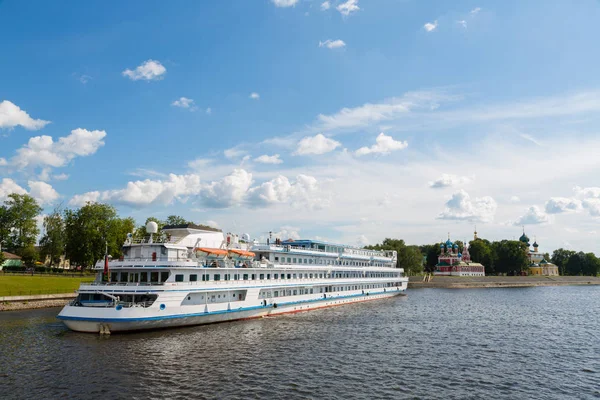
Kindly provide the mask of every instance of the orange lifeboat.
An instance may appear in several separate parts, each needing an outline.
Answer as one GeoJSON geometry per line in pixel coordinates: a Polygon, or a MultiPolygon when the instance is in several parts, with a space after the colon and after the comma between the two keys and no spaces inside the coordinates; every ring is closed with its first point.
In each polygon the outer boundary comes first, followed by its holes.
{"type": "Polygon", "coordinates": [[[247,260],[254,259],[255,255],[256,254],[252,252],[239,249],[230,249],[229,252],[229,256],[234,259],[247,260]]]}
{"type": "Polygon", "coordinates": [[[228,254],[227,250],[215,248],[206,248],[202,247],[204,248],[195,248],[194,250],[198,256],[203,256],[209,258],[216,258],[221,259],[225,258],[228,254]]]}

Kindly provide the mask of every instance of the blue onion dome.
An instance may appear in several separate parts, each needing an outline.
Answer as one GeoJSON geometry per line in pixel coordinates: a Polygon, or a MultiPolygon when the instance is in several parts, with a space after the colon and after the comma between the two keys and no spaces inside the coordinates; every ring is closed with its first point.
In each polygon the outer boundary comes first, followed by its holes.
{"type": "Polygon", "coordinates": [[[458,244],[455,243],[453,246],[454,249],[458,249],[458,244]]]}
{"type": "Polygon", "coordinates": [[[448,239],[445,244],[446,244],[446,246],[450,247],[448,248],[452,247],[453,243],[450,239],[448,239]]]}
{"type": "Polygon", "coordinates": [[[548,264],[548,261],[545,260],[545,258],[540,261],[540,265],[543,264],[548,264]]]}
{"type": "Polygon", "coordinates": [[[539,246],[536,241],[535,243],[534,241],[533,246],[535,248],[539,247],[539,246]]]}
{"type": "Polygon", "coordinates": [[[529,244],[529,239],[525,234],[524,232],[519,239],[520,242],[521,240],[521,242],[529,244]]]}
{"type": "Polygon", "coordinates": [[[440,248],[444,248],[444,243],[441,243],[440,246],[440,248]]]}
{"type": "Polygon", "coordinates": [[[462,253],[458,253],[458,257],[462,257],[462,253]]]}

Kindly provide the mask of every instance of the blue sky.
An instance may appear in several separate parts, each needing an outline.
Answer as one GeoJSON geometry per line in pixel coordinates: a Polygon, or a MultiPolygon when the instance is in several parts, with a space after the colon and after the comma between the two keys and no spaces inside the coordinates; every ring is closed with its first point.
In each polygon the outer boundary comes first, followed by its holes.
{"type": "Polygon", "coordinates": [[[546,252],[560,246],[599,252],[600,213],[598,113],[600,109],[597,44],[600,4],[596,1],[356,1],[279,0],[191,2],[72,2],[59,7],[49,2],[21,2],[0,0],[0,34],[3,39],[0,78],[0,201],[10,192],[30,193],[43,202],[46,212],[59,203],[75,208],[87,200],[108,202],[142,223],[146,217],[180,214],[191,220],[258,237],[271,230],[290,237],[316,237],[350,243],[374,243],[386,237],[398,237],[415,244],[435,242],[450,232],[454,239],[470,239],[475,223],[481,236],[496,239],[519,237],[521,224],[546,252]]]}

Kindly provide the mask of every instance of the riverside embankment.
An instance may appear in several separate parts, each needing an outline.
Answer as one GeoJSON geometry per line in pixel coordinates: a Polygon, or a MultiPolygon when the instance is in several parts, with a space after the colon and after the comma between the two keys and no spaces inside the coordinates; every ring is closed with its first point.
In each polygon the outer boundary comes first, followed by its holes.
{"type": "Polygon", "coordinates": [[[583,285],[600,285],[600,278],[588,276],[556,276],[552,277],[542,276],[497,276],[473,277],[435,276],[428,282],[424,281],[422,276],[409,277],[408,289],[423,288],[494,288],[517,287],[554,286],[583,285]]]}

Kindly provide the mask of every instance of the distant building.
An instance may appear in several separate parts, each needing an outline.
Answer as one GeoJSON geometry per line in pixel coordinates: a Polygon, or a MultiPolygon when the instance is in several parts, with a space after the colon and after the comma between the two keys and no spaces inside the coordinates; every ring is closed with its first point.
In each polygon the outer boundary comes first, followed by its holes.
{"type": "Polygon", "coordinates": [[[438,263],[434,272],[434,275],[451,276],[485,276],[485,269],[482,264],[471,261],[469,252],[466,242],[462,253],[459,252],[459,247],[448,238],[448,240],[440,245],[441,253],[438,257],[438,263]]]}
{"type": "Polygon", "coordinates": [[[525,233],[523,228],[523,233],[519,239],[523,243],[527,244],[527,252],[528,258],[530,263],[529,268],[530,275],[559,276],[558,266],[550,262],[545,259],[543,254],[539,252],[539,246],[536,239],[533,244],[533,251],[530,247],[530,242],[529,238],[525,233]]]}
{"type": "Polygon", "coordinates": [[[22,266],[23,264],[22,265],[21,257],[15,254],[10,253],[6,252],[2,252],[2,253],[4,257],[4,262],[0,265],[0,269],[1,271],[4,267],[15,266],[22,266]]]}

